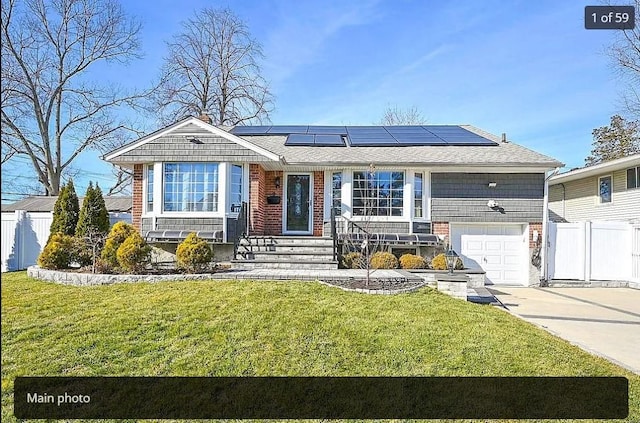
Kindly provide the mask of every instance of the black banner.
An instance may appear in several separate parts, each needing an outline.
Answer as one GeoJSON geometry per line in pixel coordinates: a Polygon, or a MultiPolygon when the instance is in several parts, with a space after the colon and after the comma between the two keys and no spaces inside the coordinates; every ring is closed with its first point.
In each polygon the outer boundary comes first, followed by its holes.
{"type": "Polygon", "coordinates": [[[623,377],[299,377],[221,377],[217,378],[183,377],[17,377],[14,388],[14,414],[19,419],[279,419],[561,419],[624,419],[628,413],[628,380],[623,377]]]}

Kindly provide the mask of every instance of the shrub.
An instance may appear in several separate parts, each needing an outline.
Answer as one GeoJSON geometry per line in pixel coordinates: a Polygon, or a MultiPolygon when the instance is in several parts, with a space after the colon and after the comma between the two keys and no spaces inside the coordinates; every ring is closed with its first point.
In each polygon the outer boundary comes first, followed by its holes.
{"type": "Polygon", "coordinates": [[[179,244],[176,251],[177,267],[191,273],[196,273],[205,270],[210,264],[213,254],[212,250],[206,241],[200,238],[194,233],[190,233],[183,242],[179,244]]]}
{"type": "Polygon", "coordinates": [[[137,272],[143,270],[146,265],[150,262],[150,256],[151,248],[144,240],[137,231],[127,237],[123,243],[117,249],[116,254],[119,267],[128,272],[137,272]]]}
{"type": "Polygon", "coordinates": [[[357,252],[351,252],[342,256],[342,260],[341,263],[343,268],[352,269],[359,269],[364,267],[363,258],[361,253],[357,252]]]}
{"type": "Polygon", "coordinates": [[[106,234],[109,230],[110,224],[109,217],[101,191],[98,185],[94,188],[91,181],[86,192],[80,212],[75,232],[79,236],[84,236],[90,233],[99,233],[106,234]]]}
{"type": "Polygon", "coordinates": [[[423,269],[428,267],[426,260],[422,257],[417,255],[411,254],[405,254],[400,257],[399,262],[402,269],[423,269]]]}
{"type": "Polygon", "coordinates": [[[392,253],[388,252],[380,252],[382,251],[374,253],[371,257],[371,269],[394,269],[398,267],[398,260],[392,253]]]}
{"type": "Polygon", "coordinates": [[[101,254],[101,258],[112,268],[118,267],[117,250],[130,235],[137,232],[136,228],[132,225],[122,221],[121,221],[114,224],[108,236],[101,254]]]}
{"type": "Polygon", "coordinates": [[[43,268],[48,269],[61,269],[68,268],[72,260],[73,240],[71,236],[59,232],[50,236],[49,242],[48,242],[38,258],[38,265],[43,268]]]}
{"type": "Polygon", "coordinates": [[[92,247],[83,238],[79,237],[72,237],[71,261],[78,263],[81,266],[87,266],[93,264],[93,254],[92,247]]]}
{"type": "Polygon", "coordinates": [[[75,188],[72,180],[69,180],[66,186],[62,186],[54,206],[53,215],[53,219],[50,228],[50,239],[52,235],[59,232],[67,235],[74,236],[79,216],[79,203],[75,188]]]}
{"type": "MultiPolygon", "coordinates": [[[[433,269],[436,270],[448,270],[446,260],[445,254],[437,254],[432,260],[431,264],[433,269]]],[[[455,270],[459,270],[463,269],[463,263],[462,261],[459,257],[456,261],[455,270]]]]}

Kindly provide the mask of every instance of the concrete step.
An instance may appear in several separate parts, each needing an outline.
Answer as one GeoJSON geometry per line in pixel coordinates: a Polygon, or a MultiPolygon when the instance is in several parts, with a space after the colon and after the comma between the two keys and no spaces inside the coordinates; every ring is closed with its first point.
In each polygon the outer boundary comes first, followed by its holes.
{"type": "Polygon", "coordinates": [[[250,269],[260,269],[264,268],[277,269],[317,269],[322,270],[337,269],[339,264],[335,261],[326,261],[302,260],[287,262],[289,261],[271,260],[263,259],[265,260],[232,260],[233,268],[250,269]]]}
{"type": "Polygon", "coordinates": [[[269,246],[277,245],[278,246],[288,246],[311,245],[333,246],[333,240],[329,237],[321,237],[303,236],[299,237],[285,236],[252,236],[241,240],[240,241],[240,245],[269,246]]]}
{"type": "Polygon", "coordinates": [[[323,251],[319,252],[315,251],[299,251],[238,251],[239,256],[247,260],[262,260],[285,261],[297,261],[301,260],[306,261],[329,261],[333,260],[333,255],[332,251],[323,251]]]}
{"type": "Polygon", "coordinates": [[[271,245],[267,246],[259,245],[261,246],[251,245],[239,245],[238,251],[243,251],[259,253],[283,253],[300,252],[304,254],[312,254],[316,253],[320,254],[333,252],[333,246],[313,245],[271,245]]]}

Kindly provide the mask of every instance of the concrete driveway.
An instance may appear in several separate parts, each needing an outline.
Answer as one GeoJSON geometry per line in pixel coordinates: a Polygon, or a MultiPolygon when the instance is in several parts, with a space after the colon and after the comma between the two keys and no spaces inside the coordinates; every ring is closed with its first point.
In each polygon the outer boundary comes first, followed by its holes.
{"type": "Polygon", "coordinates": [[[640,375],[640,290],[625,288],[534,288],[489,286],[489,290],[514,315],[541,327],[589,352],[605,358],[640,375]]]}

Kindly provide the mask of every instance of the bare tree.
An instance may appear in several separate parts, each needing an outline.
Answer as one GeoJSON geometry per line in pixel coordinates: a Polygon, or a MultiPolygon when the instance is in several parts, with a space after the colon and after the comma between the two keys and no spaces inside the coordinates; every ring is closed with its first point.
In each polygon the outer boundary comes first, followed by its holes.
{"type": "Polygon", "coordinates": [[[415,106],[405,109],[401,109],[396,106],[392,107],[388,106],[379,122],[382,125],[419,125],[426,124],[427,120],[415,106]]]}
{"type": "Polygon", "coordinates": [[[153,112],[160,112],[160,120],[165,124],[174,122],[186,116],[198,115],[205,111],[216,125],[232,125],[268,121],[272,106],[272,97],[267,83],[261,75],[259,61],[263,56],[260,44],[251,37],[247,25],[228,9],[218,9],[204,8],[192,18],[182,23],[182,32],[175,36],[168,44],[169,52],[162,69],[159,88],[152,99],[151,105],[153,112]]]}
{"type": "Polygon", "coordinates": [[[112,63],[125,64],[138,57],[140,24],[125,15],[120,5],[114,0],[7,0],[2,2],[1,105],[1,137],[3,158],[27,157],[47,195],[57,195],[61,186],[61,180],[79,154],[92,148],[102,151],[117,148],[129,139],[132,128],[116,114],[125,106],[133,106],[143,94],[129,93],[112,83],[99,83],[91,80],[88,73],[98,63],[112,63]]]}
{"type": "Polygon", "coordinates": [[[611,47],[607,51],[613,62],[620,74],[627,83],[626,88],[622,95],[623,105],[634,119],[640,118],[640,79],[640,0],[632,0],[630,4],[635,6],[635,20],[636,24],[634,28],[620,31],[616,31],[617,38],[611,47]]]}

